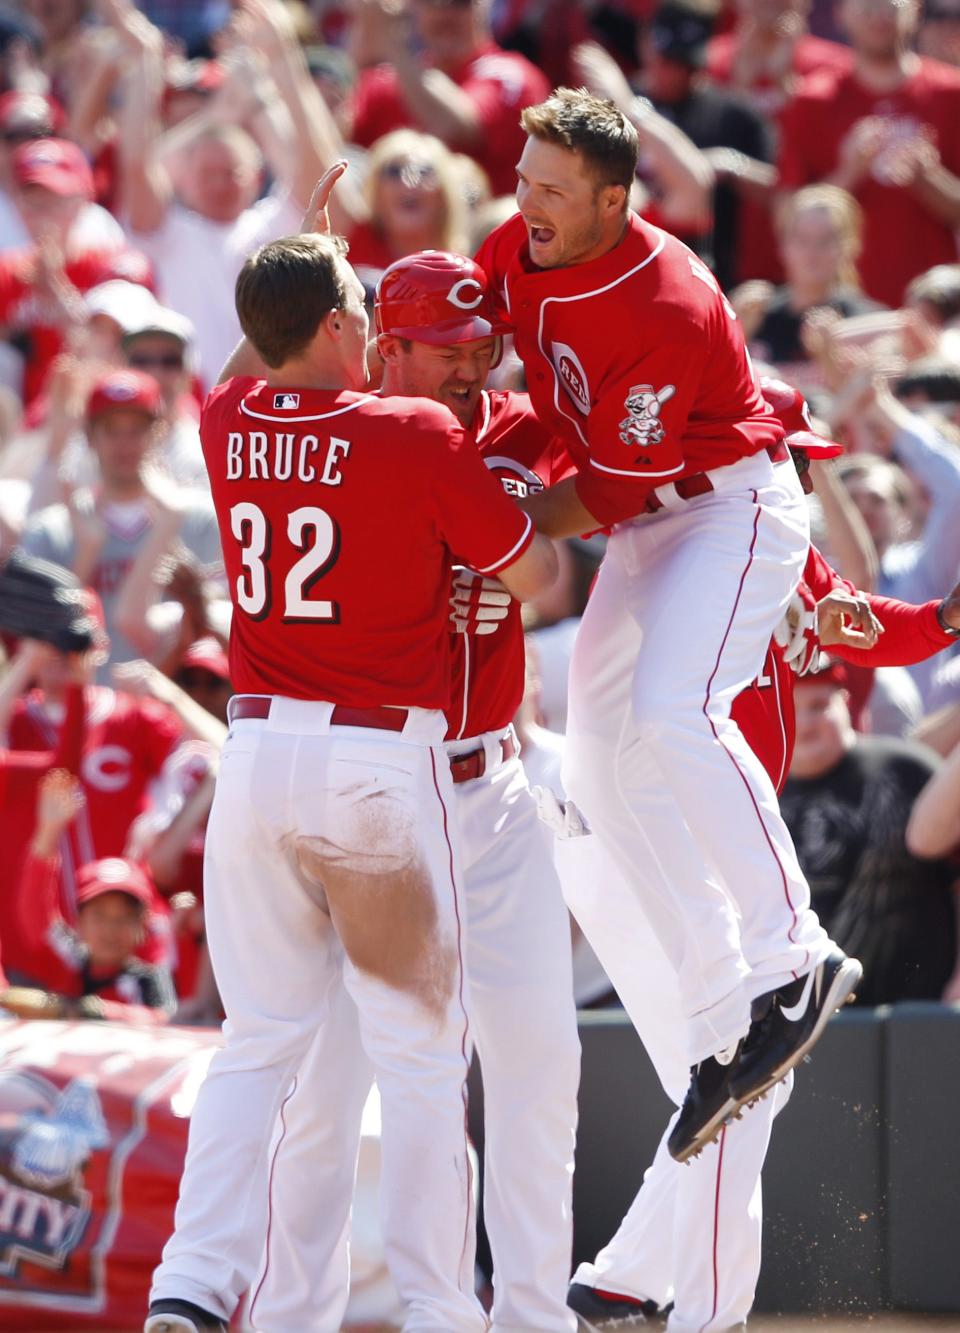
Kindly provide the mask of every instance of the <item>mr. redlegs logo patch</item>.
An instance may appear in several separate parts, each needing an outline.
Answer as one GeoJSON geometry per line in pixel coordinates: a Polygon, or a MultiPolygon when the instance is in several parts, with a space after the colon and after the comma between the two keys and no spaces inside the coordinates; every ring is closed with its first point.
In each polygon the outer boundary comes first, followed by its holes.
{"type": "Polygon", "coordinates": [[[561,383],[570,398],[581,414],[588,415],[591,409],[590,392],[586,372],[576,353],[569,345],[554,341],[551,345],[552,357],[561,383]]]}

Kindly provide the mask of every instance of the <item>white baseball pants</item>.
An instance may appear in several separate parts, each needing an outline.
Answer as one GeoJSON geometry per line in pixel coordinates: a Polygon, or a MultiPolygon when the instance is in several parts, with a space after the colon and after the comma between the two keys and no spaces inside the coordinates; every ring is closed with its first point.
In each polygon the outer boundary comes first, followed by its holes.
{"type": "MultiPolygon", "coordinates": [[[[383,1109],[383,1226],[389,1265],[406,1310],[406,1332],[481,1333],[487,1320],[473,1293],[474,1233],[464,1110],[467,1046],[458,854],[451,825],[452,783],[443,749],[444,718],[438,713],[411,709],[403,733],[330,726],[331,704],[275,699],[268,719],[235,720],[224,749],[207,837],[205,906],[211,955],[227,1018],[224,1047],[214,1058],[195,1105],[174,1230],[154,1279],[151,1298],[181,1297],[229,1318],[249,1281],[263,1240],[272,1128],[314,1037],[328,1028],[334,1055],[349,1038],[349,1021],[341,1009],[341,980],[356,1006],[362,1045],[377,1074],[383,1109]],[[433,982],[430,988],[389,984],[378,977],[374,959],[362,970],[343,954],[316,882],[303,869],[303,852],[375,884],[378,875],[407,868],[416,887],[433,982]]],[[[344,1161],[329,1179],[332,1197],[316,1197],[314,1224],[332,1255],[344,1229],[356,1156],[359,1109],[353,1127],[341,1122],[344,1161]]],[[[318,1096],[328,1105],[344,1097],[340,1070],[333,1065],[318,1096]]],[[[359,1090],[360,1074],[347,1066],[350,1095],[359,1090]]]]}
{"type": "Polygon", "coordinates": [[[686,1062],[691,1065],[731,1044],[747,1031],[751,999],[813,968],[831,947],[817,919],[769,777],[730,717],[732,699],[758,675],[774,629],[800,576],[808,545],[807,510],[792,463],[773,465],[765,453],[711,473],[715,491],[687,502],[676,497],[667,509],[616,528],[580,628],[572,659],[564,785],[635,891],[678,980],[689,1039],[686,1062]]]}
{"type": "MultiPolygon", "coordinates": [[[[678,1164],[669,1155],[666,1144],[676,1118],[670,1120],[638,1194],[613,1238],[591,1263],[581,1263],[572,1280],[663,1306],[675,1303],[667,1326],[672,1333],[716,1333],[739,1326],[751,1310],[760,1269],[762,1217],[761,1173],[774,1117],[788,1101],[793,1075],[721,1132],[720,1139],[690,1163],[678,1164]]],[[[566,901],[614,985],[669,1097],[680,1106],[690,1077],[684,1058],[686,1031],[677,978],[641,908],[634,888],[627,884],[594,836],[556,842],[557,862],[566,901]]]]}
{"type": "MultiPolygon", "coordinates": [[[[569,923],[553,860],[552,840],[540,822],[519,758],[500,763],[500,733],[447,743],[447,752],[459,755],[484,746],[488,766],[482,777],[454,786],[453,812],[463,854],[470,1020],[483,1071],[485,1139],[484,1203],[486,1225],[494,1261],[494,1301],[491,1315],[495,1333],[574,1333],[577,1319],[565,1304],[572,1245],[572,1184],[579,1072],[579,1042],[573,998],[569,923]]],[[[330,1253],[309,1230],[316,1220],[314,1180],[334,1139],[319,1127],[324,1062],[312,1052],[300,1076],[301,1087],[285,1109],[286,1135],[272,1164],[267,1270],[250,1313],[255,1327],[263,1333],[336,1333],[343,1306],[331,1300],[330,1253]]],[[[333,1264],[339,1279],[346,1265],[347,1237],[333,1264]]]]}

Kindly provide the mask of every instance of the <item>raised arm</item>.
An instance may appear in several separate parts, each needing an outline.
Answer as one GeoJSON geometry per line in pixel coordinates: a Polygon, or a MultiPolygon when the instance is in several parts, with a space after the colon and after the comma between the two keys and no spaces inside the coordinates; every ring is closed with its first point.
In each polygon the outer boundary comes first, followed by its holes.
{"type": "MultiPolygon", "coordinates": [[[[330,207],[334,188],[347,170],[346,160],[340,159],[324,171],[313,187],[300,230],[302,234],[314,232],[328,236],[331,232],[330,207]]],[[[248,376],[258,378],[266,376],[267,367],[251,343],[243,336],[228,358],[217,380],[217,385],[222,384],[233,378],[248,376]]]]}
{"type": "Polygon", "coordinates": [[[572,60],[579,78],[590,91],[614,102],[635,127],[639,136],[641,153],[659,189],[658,206],[665,218],[682,230],[700,231],[709,226],[712,214],[712,193],[716,175],[706,157],[680,129],[659,115],[647,99],[636,96],[616,62],[600,45],[586,41],[573,49],[572,60]]]}
{"type": "Polygon", "coordinates": [[[132,232],[148,234],[157,231],[163,223],[173,196],[171,179],[157,152],[161,133],[161,105],[164,83],[163,36],[129,0],[101,0],[102,16],[115,30],[125,53],[119,112],[117,117],[121,204],[132,232]]]}
{"type": "MultiPolygon", "coordinates": [[[[277,163],[283,181],[295,202],[304,208],[311,198],[316,182],[331,166],[342,158],[343,144],[335,122],[319,90],[311,77],[288,10],[279,0],[241,0],[234,30],[250,50],[260,52],[265,59],[286,113],[292,133],[285,164],[277,163]]],[[[331,203],[331,219],[334,232],[347,233],[368,214],[357,188],[348,180],[341,186],[331,203]]]]}
{"type": "Polygon", "coordinates": [[[811,462],[810,472],[815,494],[820,501],[826,526],[830,552],[839,570],[856,587],[866,592],[872,591],[875,586],[879,565],[875,544],[860,514],[837,477],[832,462],[811,462]]]}
{"type": "Polygon", "coordinates": [[[149,623],[149,611],[158,602],[165,564],[175,549],[182,524],[183,515],[175,497],[165,485],[157,483],[152,486],[153,523],[121,585],[114,613],[115,622],[121,634],[130,641],[141,655],[149,660],[154,660],[161,645],[158,635],[149,623]]]}
{"type": "Polygon", "coordinates": [[[953,851],[960,840],[960,746],[957,746],[937,772],[933,775],[916,800],[906,830],[906,846],[914,855],[929,858],[941,857],[953,851]]]}

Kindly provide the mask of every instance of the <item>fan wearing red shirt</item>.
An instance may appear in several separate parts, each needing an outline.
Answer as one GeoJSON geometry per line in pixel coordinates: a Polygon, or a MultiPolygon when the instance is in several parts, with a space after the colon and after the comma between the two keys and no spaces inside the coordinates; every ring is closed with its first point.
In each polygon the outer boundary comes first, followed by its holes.
{"type": "Polygon", "coordinates": [[[842,72],[850,68],[851,56],[849,49],[841,44],[815,36],[808,31],[809,0],[736,0],[737,19],[733,29],[712,37],[708,45],[706,70],[711,79],[744,94],[756,108],[772,120],[777,120],[794,93],[797,81],[813,73],[826,70],[842,72]]]}
{"type": "MultiPolygon", "coordinates": [[[[88,659],[82,663],[50,648],[36,667],[36,687],[16,702],[7,730],[6,745],[12,762],[21,753],[56,752],[81,780],[86,801],[61,840],[59,870],[60,908],[68,923],[76,920],[76,872],[81,865],[104,856],[123,856],[131,823],[149,804],[149,786],[180,739],[180,725],[166,706],[90,683],[96,661],[88,659]]],[[[30,960],[28,944],[21,937],[9,907],[34,825],[37,775],[13,780],[14,769],[6,784],[0,830],[5,851],[0,886],[0,927],[3,931],[6,963],[9,970],[28,970],[30,960]]],[[[170,949],[166,907],[159,895],[155,896],[143,955],[150,961],[167,960],[170,949]]]]}
{"type": "Polygon", "coordinates": [[[85,205],[93,198],[93,177],[81,149],[68,140],[40,139],[21,144],[10,157],[14,198],[33,243],[28,249],[0,253],[0,324],[7,329],[7,337],[22,349],[25,357],[24,400],[28,408],[40,394],[51,363],[61,349],[66,331],[85,317],[81,294],[112,277],[149,285],[151,276],[148,261],[135,251],[117,250],[68,253],[66,238],[85,205]]]}
{"type": "MultiPolygon", "coordinates": [[[[371,1064],[378,1075],[386,1143],[381,1184],[387,1259],[409,1321],[461,1333],[482,1333],[488,1322],[474,1294],[472,1205],[464,1113],[469,1038],[465,1010],[458,843],[449,815],[454,782],[442,742],[450,698],[449,599],[454,552],[522,597],[534,596],[556,576],[555,552],[507,497],[448,408],[417,399],[380,397],[367,390],[367,318],[362,285],[344,260],[344,243],[308,233],[265,245],[247,260],[236,283],[236,308],[246,336],[204,406],[201,433],[234,605],[229,672],[236,689],[207,832],[204,897],[209,951],[227,1019],[224,1048],[215,1055],[195,1105],[175,1230],[154,1278],[148,1330],[224,1326],[255,1277],[267,1228],[270,1133],[312,1043],[337,1094],[324,1125],[334,1149],[313,1171],[312,1257],[327,1277],[314,1322],[339,1328],[349,1291],[341,1253],[349,1218],[362,1111],[371,1064]]],[[[272,1259],[281,1291],[300,1283],[302,1256],[280,1250],[272,1259]]],[[[319,184],[312,207],[323,212],[341,162],[319,184]]],[[[256,1289],[249,1314],[258,1322],[256,1289]]]]}
{"type": "MultiPolygon", "coordinates": [[[[552,846],[537,818],[512,725],[524,688],[525,648],[519,605],[494,581],[462,569],[454,583],[453,682],[445,747],[454,783],[453,817],[463,846],[470,1019],[485,1081],[484,1216],[494,1260],[492,1320],[496,1327],[572,1333],[577,1323],[565,1303],[572,1234],[572,1178],[580,1055],[573,995],[569,923],[553,861],[552,846]]],[[[428,250],[397,261],[386,270],[377,288],[375,313],[386,403],[400,395],[433,400],[450,409],[505,492],[515,498],[543,489],[571,471],[564,446],[536,419],[526,394],[487,391],[483,384],[500,351],[500,332],[482,268],[462,255],[428,250]]],[[[315,1202],[303,1185],[332,1143],[319,1113],[328,1072],[324,1061],[312,1055],[301,1070],[304,1096],[287,1107],[285,1148],[273,1178],[273,1223],[267,1256],[268,1274],[258,1295],[258,1321],[265,1327],[306,1328],[323,1302],[325,1264],[301,1254],[300,1271],[313,1274],[313,1282],[298,1282],[294,1298],[275,1257],[296,1251],[295,1237],[309,1235],[315,1202]]]]}
{"type": "Polygon", "coordinates": [[[866,294],[893,307],[900,305],[908,281],[933,266],[958,261],[955,233],[960,221],[960,71],[910,51],[919,16],[918,0],[842,0],[838,12],[853,46],[853,66],[846,72],[825,71],[808,78],[784,114],[779,170],[781,189],[794,190],[816,181],[826,181],[852,192],[863,209],[864,229],[859,271],[866,294]]]}
{"type": "MultiPolygon", "coordinates": [[[[707,73],[711,80],[743,96],[774,128],[778,135],[781,116],[801,81],[811,73],[824,70],[841,72],[849,68],[852,59],[848,47],[812,35],[807,29],[809,0],[736,0],[737,22],[732,30],[712,37],[707,48],[707,73]]],[[[756,181],[743,176],[738,232],[739,280],[759,278],[782,282],[783,270],[772,223],[770,189],[761,192],[756,181]]],[[[745,168],[734,160],[730,167],[738,181],[745,168]]]]}
{"type": "Polygon", "coordinates": [[[34,962],[25,981],[59,997],[63,1015],[141,1023],[164,1023],[177,1007],[172,981],[166,967],[146,964],[136,956],[156,892],[141,867],[124,858],[105,858],[81,866],[77,878],[77,925],[69,926],[60,912],[58,900],[58,845],[71,821],[84,805],[83,789],[76,777],[56,768],[46,775],[39,787],[36,826],[16,894],[21,933],[34,943],[34,962]]]}
{"type": "Polygon", "coordinates": [[[657,873],[636,889],[679,979],[689,1026],[690,1090],[670,1139],[670,1152],[684,1161],[714,1138],[731,1112],[785,1075],[822,1032],[834,1004],[855,986],[861,968],[834,948],[809,906],[809,893],[768,777],[729,714],[733,698],[760,670],[772,634],[800,577],[809,541],[806,507],[778,420],[760,397],[735,315],[707,269],[680,242],[630,214],[627,203],[637,152],[636,133],[618,110],[586,93],[563,89],[522,116],[528,139],[518,166],[520,215],[493,232],[478,257],[505,302],[537,415],[566,438],[578,475],[520,503],[544,531],[557,537],[613,525],[608,551],[578,633],[572,664],[564,781],[569,793],[628,877],[638,861],[653,861],[657,873]],[[795,1019],[751,1026],[751,1002],[799,983],[801,995],[784,1001],[795,1019]],[[817,992],[802,980],[817,972],[817,992]]]}
{"type": "Polygon", "coordinates": [[[499,48],[493,40],[489,22],[489,0],[414,0],[412,10],[414,34],[421,47],[421,55],[414,54],[404,12],[399,6],[372,4],[364,7],[366,59],[384,61],[362,71],[355,91],[350,139],[367,148],[384,134],[407,125],[435,134],[452,149],[475,158],[487,172],[494,194],[511,193],[515,184],[515,165],[525,139],[519,121],[521,109],[544,98],[550,88],[544,75],[522,55],[499,48]]]}

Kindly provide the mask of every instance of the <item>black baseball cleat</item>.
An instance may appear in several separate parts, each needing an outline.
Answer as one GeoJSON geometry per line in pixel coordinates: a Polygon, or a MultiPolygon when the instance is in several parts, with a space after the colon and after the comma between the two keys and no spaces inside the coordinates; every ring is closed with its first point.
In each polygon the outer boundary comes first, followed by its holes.
{"type": "Polygon", "coordinates": [[[151,1303],[144,1327],[144,1333],[228,1333],[228,1321],[221,1318],[188,1301],[175,1299],[161,1299],[151,1303]]]}
{"type": "Polygon", "coordinates": [[[737,1103],[730,1090],[730,1077],[738,1059],[742,1043],[739,1042],[714,1056],[709,1057],[692,1067],[690,1084],[677,1120],[668,1140],[668,1151],[677,1162],[684,1162],[695,1156],[719,1135],[725,1123],[738,1108],[737,1103]]]}
{"type": "Polygon", "coordinates": [[[579,1315],[583,1325],[593,1333],[608,1333],[649,1327],[651,1320],[656,1319],[661,1312],[655,1301],[649,1300],[643,1301],[576,1282],[569,1284],[567,1295],[567,1305],[579,1315]]]}
{"type": "Polygon", "coordinates": [[[729,1088],[739,1107],[761,1097],[787,1074],[816,1045],[833,1013],[852,998],[862,976],[862,964],[835,948],[822,962],[805,975],[759,998],[752,1006],[752,1022],[735,1069],[730,1073],[729,1088]]]}

